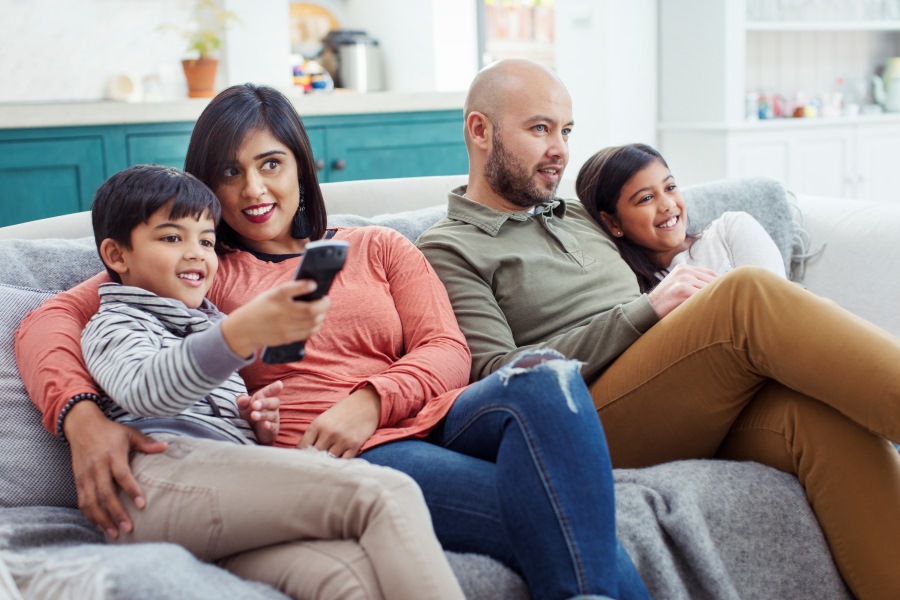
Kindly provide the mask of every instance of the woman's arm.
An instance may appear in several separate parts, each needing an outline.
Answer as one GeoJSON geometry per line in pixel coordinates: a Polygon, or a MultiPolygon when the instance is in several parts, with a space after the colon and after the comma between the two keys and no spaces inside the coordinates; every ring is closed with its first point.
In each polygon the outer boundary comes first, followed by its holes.
{"type": "Polygon", "coordinates": [[[390,426],[415,415],[432,399],[448,391],[463,387],[468,383],[471,366],[471,354],[457,322],[445,288],[423,254],[412,244],[398,234],[386,250],[385,267],[394,303],[401,322],[406,353],[386,370],[358,385],[357,390],[367,384],[374,387],[381,399],[381,414],[379,426],[390,426]]]}
{"type": "MultiPolygon", "coordinates": [[[[398,233],[384,232],[371,241],[373,247],[377,241],[377,255],[382,262],[380,266],[387,280],[393,304],[400,322],[405,353],[385,370],[358,383],[348,396],[335,404],[314,420],[307,429],[300,446],[311,445],[339,456],[352,457],[378,427],[389,427],[418,414],[429,401],[448,391],[462,387],[468,382],[471,355],[457,324],[444,287],[420,251],[398,233]]],[[[370,348],[369,352],[382,352],[388,349],[370,348]]]]}
{"type": "Polygon", "coordinates": [[[22,321],[15,335],[15,353],[22,380],[29,396],[43,415],[43,425],[54,435],[62,435],[62,422],[66,415],[63,411],[66,407],[73,408],[69,401],[83,394],[99,394],[98,388],[87,371],[82,355],[80,342],[82,330],[90,318],[96,313],[99,306],[97,291],[100,284],[109,281],[107,273],[101,273],[82,283],[68,291],[62,292],[32,312],[22,321]]]}

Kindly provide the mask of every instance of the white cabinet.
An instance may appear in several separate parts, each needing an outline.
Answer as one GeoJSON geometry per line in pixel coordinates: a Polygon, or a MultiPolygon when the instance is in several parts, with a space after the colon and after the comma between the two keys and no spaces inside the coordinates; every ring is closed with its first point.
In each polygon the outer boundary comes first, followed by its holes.
{"type": "MultiPolygon", "coordinates": [[[[900,113],[870,116],[798,119],[746,120],[745,100],[748,93],[766,89],[790,99],[798,90],[808,96],[835,91],[842,80],[867,81],[888,56],[900,56],[900,21],[882,19],[861,11],[855,20],[828,13],[811,20],[809,13],[789,15],[790,20],[760,20],[759,1],[749,0],[660,0],[659,118],[657,144],[682,186],[727,177],[766,175],[779,179],[796,193],[863,198],[896,198],[893,171],[900,153],[900,113]]],[[[850,8],[853,2],[804,3],[809,6],[850,8]]],[[[804,2],[767,3],[801,7],[804,2]]]]}

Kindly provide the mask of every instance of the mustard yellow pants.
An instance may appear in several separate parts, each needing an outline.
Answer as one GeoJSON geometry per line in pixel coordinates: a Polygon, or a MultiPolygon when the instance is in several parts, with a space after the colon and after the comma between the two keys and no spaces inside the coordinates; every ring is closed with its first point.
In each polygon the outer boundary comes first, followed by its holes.
{"type": "Polygon", "coordinates": [[[834,304],[757,268],[743,266],[718,279],[652,327],[591,384],[591,392],[605,430],[614,467],[641,467],[674,460],[711,457],[756,461],[796,475],[803,484],[844,580],[858,599],[900,599],[900,456],[887,440],[900,441],[900,340],[834,304]]]}

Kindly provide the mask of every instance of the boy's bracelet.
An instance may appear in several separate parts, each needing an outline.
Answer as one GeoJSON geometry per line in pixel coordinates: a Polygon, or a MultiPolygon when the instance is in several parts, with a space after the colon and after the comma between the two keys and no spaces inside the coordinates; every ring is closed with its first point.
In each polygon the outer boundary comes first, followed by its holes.
{"type": "Polygon", "coordinates": [[[91,400],[99,406],[101,401],[100,397],[96,394],[92,393],[82,393],[71,398],[63,408],[59,414],[56,425],[57,434],[59,438],[65,442],[68,442],[63,429],[63,421],[70,410],[78,403],[85,400],[91,400]]]}

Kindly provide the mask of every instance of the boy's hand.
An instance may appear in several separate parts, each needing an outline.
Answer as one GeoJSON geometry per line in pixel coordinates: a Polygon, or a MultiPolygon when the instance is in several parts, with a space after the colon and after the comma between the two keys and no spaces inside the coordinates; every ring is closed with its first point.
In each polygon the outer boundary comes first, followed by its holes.
{"type": "Polygon", "coordinates": [[[239,356],[250,356],[264,346],[274,346],[287,344],[307,339],[320,329],[330,304],[327,296],[315,301],[296,301],[292,298],[314,291],[316,286],[310,279],[283,283],[259,295],[249,302],[230,313],[222,323],[222,333],[231,350],[239,356]]]}
{"type": "Polygon", "coordinates": [[[277,437],[279,431],[280,421],[279,411],[280,401],[277,395],[283,390],[283,382],[278,380],[262,388],[251,396],[244,394],[237,397],[237,403],[239,411],[241,417],[252,425],[258,442],[265,445],[271,445],[277,437]]]}

